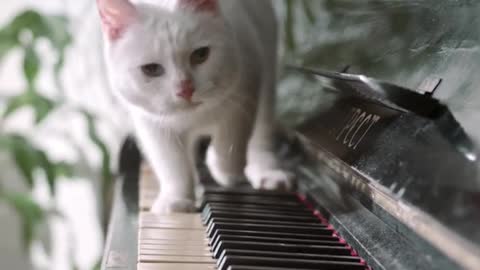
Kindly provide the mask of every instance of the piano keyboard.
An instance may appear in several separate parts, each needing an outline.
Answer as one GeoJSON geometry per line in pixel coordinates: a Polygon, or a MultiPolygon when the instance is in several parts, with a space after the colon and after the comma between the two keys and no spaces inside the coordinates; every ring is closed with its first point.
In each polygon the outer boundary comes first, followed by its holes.
{"type": "Polygon", "coordinates": [[[200,213],[163,215],[157,216],[147,212],[159,190],[152,174],[144,168],[140,182],[140,200],[138,250],[138,270],[237,270],[342,269],[361,270],[370,269],[351,247],[346,243],[318,212],[301,197],[293,193],[245,190],[206,189],[200,213]]]}

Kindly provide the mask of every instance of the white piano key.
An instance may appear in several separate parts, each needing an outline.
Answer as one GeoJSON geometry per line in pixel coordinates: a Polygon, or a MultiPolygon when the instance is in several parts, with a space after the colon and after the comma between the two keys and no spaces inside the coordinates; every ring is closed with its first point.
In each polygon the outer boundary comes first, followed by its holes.
{"type": "Polygon", "coordinates": [[[139,258],[139,262],[152,263],[184,263],[211,264],[215,264],[216,261],[211,257],[197,256],[174,256],[152,255],[141,255],[140,253],[139,258]]]}
{"type": "Polygon", "coordinates": [[[205,227],[199,227],[194,224],[188,225],[190,224],[182,224],[162,223],[157,223],[141,222],[140,227],[140,228],[145,229],[168,229],[187,230],[196,230],[205,232],[205,227]]]}
{"type": "Polygon", "coordinates": [[[155,216],[149,213],[141,214],[139,224],[140,228],[162,228],[185,229],[191,229],[206,230],[202,222],[199,214],[191,215],[192,214],[184,215],[186,214],[171,216],[172,215],[155,216]]]}
{"type": "Polygon", "coordinates": [[[145,228],[140,231],[139,235],[140,239],[147,239],[170,240],[185,240],[187,241],[194,240],[192,241],[208,239],[206,237],[205,231],[199,230],[193,230],[161,229],[157,229],[145,228]]]}
{"type": "Polygon", "coordinates": [[[169,246],[159,245],[148,245],[144,244],[139,246],[139,250],[175,250],[194,251],[208,251],[210,250],[208,246],[203,247],[195,246],[189,246],[173,245],[169,246]]]}
{"type": "Polygon", "coordinates": [[[188,241],[182,240],[170,240],[150,239],[139,239],[139,245],[144,244],[163,245],[167,245],[165,246],[173,245],[194,246],[203,246],[201,247],[208,245],[209,241],[207,239],[197,240],[186,240],[188,241]]]}
{"type": "Polygon", "coordinates": [[[158,215],[148,212],[156,197],[159,191],[158,183],[155,179],[153,172],[147,167],[143,167],[140,185],[139,207],[143,211],[139,215],[138,250],[138,270],[161,270],[165,269],[174,270],[211,270],[216,269],[215,265],[215,261],[212,256],[206,235],[204,226],[199,213],[189,214],[181,214],[158,215]]]}
{"type": "Polygon", "coordinates": [[[207,257],[212,257],[212,256],[211,252],[207,249],[208,250],[190,250],[178,249],[174,249],[154,250],[142,249],[139,251],[139,255],[169,256],[186,256],[207,257]]]}
{"type": "Polygon", "coordinates": [[[138,270],[214,270],[216,269],[215,265],[209,264],[184,263],[140,263],[136,266],[138,270]]]}
{"type": "Polygon", "coordinates": [[[177,220],[181,222],[186,221],[186,222],[190,222],[191,220],[195,221],[197,220],[201,220],[200,215],[197,213],[176,213],[159,215],[152,213],[147,213],[140,213],[140,219],[149,220],[166,220],[164,219],[171,220],[177,220]]]}

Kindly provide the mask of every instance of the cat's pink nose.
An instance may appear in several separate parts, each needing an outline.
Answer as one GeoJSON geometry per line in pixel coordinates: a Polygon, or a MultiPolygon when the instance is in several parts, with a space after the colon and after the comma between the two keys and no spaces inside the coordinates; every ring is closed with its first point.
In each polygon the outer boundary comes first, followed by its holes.
{"type": "Polygon", "coordinates": [[[180,89],[178,93],[177,91],[177,96],[178,96],[188,101],[189,102],[191,102],[192,97],[195,90],[193,84],[191,80],[185,80],[180,83],[180,89]]]}

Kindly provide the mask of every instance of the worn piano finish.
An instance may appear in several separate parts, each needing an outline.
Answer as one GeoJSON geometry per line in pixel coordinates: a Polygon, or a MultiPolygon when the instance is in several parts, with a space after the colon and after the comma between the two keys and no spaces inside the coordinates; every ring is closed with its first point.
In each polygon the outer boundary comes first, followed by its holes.
{"type": "Polygon", "coordinates": [[[377,257],[370,263],[373,267],[389,269],[445,269],[466,268],[475,269],[480,262],[479,236],[480,215],[477,148],[445,105],[427,95],[362,76],[300,69],[306,80],[316,80],[318,84],[326,85],[337,94],[331,107],[301,125],[296,132],[306,152],[310,152],[310,158],[296,166],[298,173],[311,181],[301,181],[302,190],[318,199],[321,205],[330,205],[331,209],[326,210],[340,226],[348,226],[353,239],[359,240],[361,248],[377,257]]]}
{"type": "MultiPolygon", "coordinates": [[[[279,102],[295,104],[282,109],[281,120],[287,119],[289,137],[279,142],[279,153],[299,177],[298,191],[308,197],[348,243],[354,247],[373,269],[478,269],[480,262],[480,180],[478,156],[480,101],[478,72],[480,68],[480,2],[471,0],[381,1],[334,0],[317,1],[311,0],[311,12],[319,17],[307,27],[301,19],[293,30],[321,34],[307,36],[290,58],[295,67],[287,69],[283,74],[279,102]],[[322,21],[322,17],[328,18],[329,23],[322,21]]],[[[136,269],[138,219],[138,177],[140,162],[139,155],[132,141],[128,141],[122,155],[122,177],[118,180],[113,212],[102,269],[136,269]]]]}
{"type": "MultiPolygon", "coordinates": [[[[480,222],[480,182],[478,154],[480,106],[479,78],[480,62],[480,2],[464,0],[454,1],[364,1],[343,0],[339,1],[318,1],[319,9],[311,2],[313,13],[325,16],[325,21],[318,19],[305,30],[313,34],[301,40],[293,58],[297,66],[310,67],[314,72],[287,71],[283,79],[289,87],[281,101],[287,103],[294,97],[307,99],[313,102],[295,101],[305,106],[293,106],[282,115],[295,122],[292,127],[314,158],[302,170],[312,181],[303,189],[326,198],[340,192],[335,201],[346,213],[338,215],[350,221],[374,214],[389,230],[364,235],[361,229],[352,236],[374,244],[376,256],[390,258],[385,268],[435,268],[452,269],[461,267],[478,269],[480,222]],[[397,234],[418,247],[411,252],[389,241],[386,232],[397,234]],[[340,204],[342,196],[359,202],[361,207],[348,210],[348,200],[340,204]],[[326,71],[346,71],[341,74],[326,71]],[[334,186],[333,191],[325,187],[334,186]]],[[[359,228],[355,222],[348,227],[359,228]]],[[[304,28],[305,24],[298,22],[297,26],[304,28]]]]}

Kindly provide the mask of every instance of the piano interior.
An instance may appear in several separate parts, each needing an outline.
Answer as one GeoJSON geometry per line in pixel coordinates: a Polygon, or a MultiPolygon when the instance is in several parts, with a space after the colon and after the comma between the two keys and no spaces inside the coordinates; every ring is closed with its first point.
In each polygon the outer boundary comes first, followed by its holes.
{"type": "Polygon", "coordinates": [[[330,45],[311,41],[312,49],[306,61],[296,61],[285,70],[284,79],[291,80],[290,99],[297,94],[311,93],[322,97],[323,103],[315,105],[308,111],[299,109],[287,114],[297,120],[278,133],[278,152],[287,167],[296,173],[298,184],[295,192],[277,192],[255,191],[247,187],[230,190],[212,186],[205,168],[199,163],[205,188],[197,213],[155,216],[147,212],[158,189],[152,174],[144,163],[133,139],[127,139],[122,150],[112,213],[102,269],[179,270],[200,269],[241,270],[330,269],[480,269],[480,182],[478,160],[478,128],[468,113],[468,97],[480,84],[480,79],[475,73],[480,70],[479,35],[478,31],[480,4],[475,1],[365,1],[361,5],[356,1],[323,1],[338,17],[331,19],[343,29],[358,27],[365,34],[337,47],[335,53],[327,53],[330,45]],[[405,25],[390,32],[382,31],[381,18],[374,13],[380,4],[405,25]],[[369,18],[368,23],[380,19],[377,24],[361,23],[362,14],[369,18]]]}

